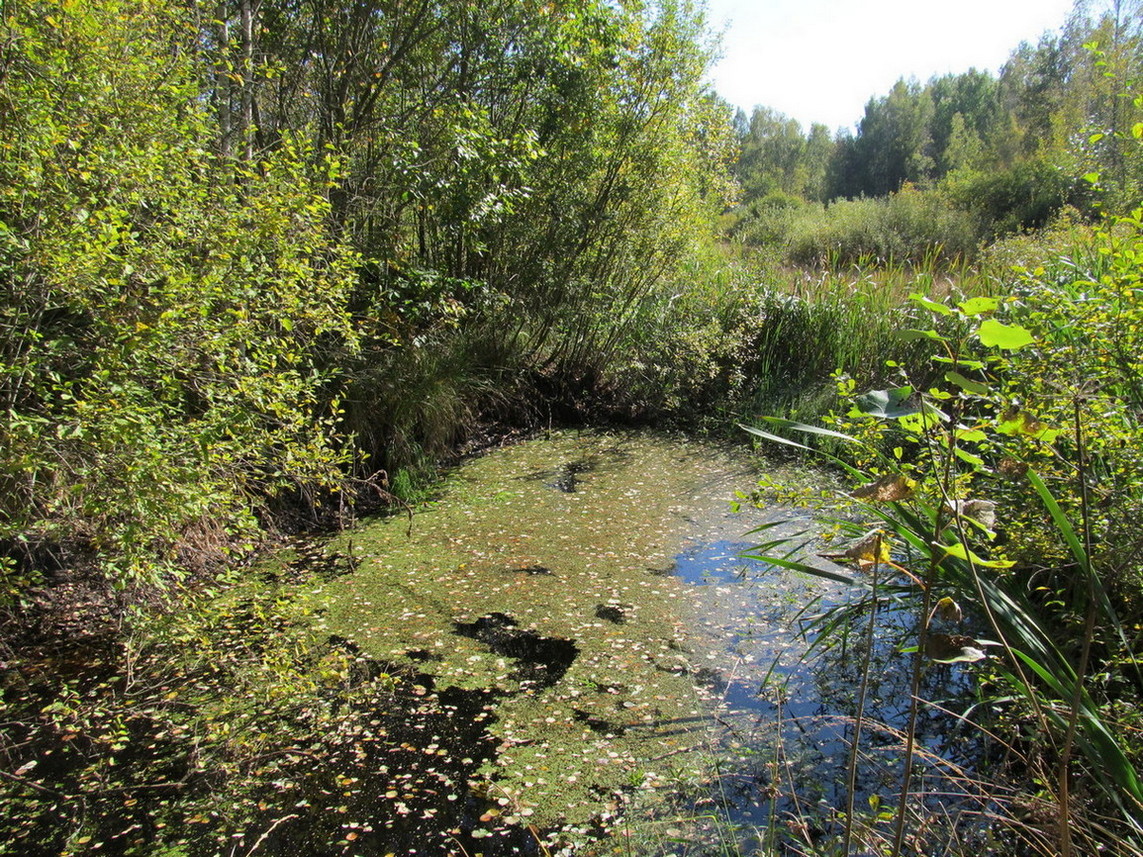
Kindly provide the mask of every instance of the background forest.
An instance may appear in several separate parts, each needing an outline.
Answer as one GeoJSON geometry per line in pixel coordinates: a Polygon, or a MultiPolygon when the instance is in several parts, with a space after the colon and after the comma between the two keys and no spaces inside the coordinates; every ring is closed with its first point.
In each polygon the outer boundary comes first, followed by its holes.
{"type": "Polygon", "coordinates": [[[804,132],[796,122],[761,106],[749,117],[740,112],[734,120],[742,151],[733,171],[742,188],[742,203],[730,223],[731,232],[748,245],[781,250],[793,262],[854,261],[862,256],[919,263],[931,252],[950,258],[970,258],[1001,236],[1043,227],[1067,205],[1089,216],[1099,204],[1122,210],[1137,203],[1140,149],[1131,131],[1140,114],[1132,99],[1139,61],[1137,11],[1122,2],[1094,21],[1082,5],[1058,35],[1046,34],[1037,45],[1021,44],[996,76],[976,69],[927,81],[899,80],[888,94],[871,97],[854,134],[844,129],[835,136],[819,124],[804,132]],[[1100,193],[1083,177],[1099,172],[1100,193]]]}
{"type": "MultiPolygon", "coordinates": [[[[1127,854],[1143,846],[1138,652],[1143,590],[1136,523],[1143,507],[1141,258],[1143,6],[1133,1],[1077,10],[1060,33],[1017,48],[998,76],[978,71],[897,85],[869,101],[855,133],[808,129],[763,107],[738,116],[703,83],[715,44],[691,3],[580,0],[6,0],[0,37],[0,593],[9,658],[17,641],[121,627],[130,611],[239,567],[272,533],[347,523],[359,510],[415,500],[444,459],[490,435],[564,422],[631,422],[726,434],[764,412],[811,422],[823,417],[900,461],[925,462],[847,411],[848,399],[872,386],[937,390],[968,433],[988,419],[998,431],[945,443],[949,459],[971,471],[959,484],[1032,461],[1052,488],[1003,483],[1013,512],[997,555],[1035,572],[1035,623],[1069,642],[1058,655],[1064,683],[1032,670],[1062,708],[1074,693],[1115,741],[1118,774],[1087,801],[1127,854]],[[1102,594],[1073,599],[1078,567],[1102,594]],[[980,315],[1029,341],[981,333],[980,315]],[[1048,492],[1051,515],[1029,511],[1048,492]]],[[[1076,721],[1038,719],[1045,755],[1068,765],[1076,721]]],[[[1108,749],[1096,740],[1086,765],[1108,749]]]]}

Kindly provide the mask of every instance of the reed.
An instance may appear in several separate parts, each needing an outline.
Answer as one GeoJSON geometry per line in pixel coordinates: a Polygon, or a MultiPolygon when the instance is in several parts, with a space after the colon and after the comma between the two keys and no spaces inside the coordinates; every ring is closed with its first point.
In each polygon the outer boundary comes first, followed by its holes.
{"type": "Polygon", "coordinates": [[[990,291],[990,279],[962,260],[950,263],[934,251],[915,264],[888,264],[866,255],[846,265],[830,263],[815,269],[772,268],[764,272],[758,289],[759,308],[749,344],[751,359],[747,371],[756,383],[743,397],[742,414],[771,413],[807,421],[822,417],[835,402],[833,377],[843,374],[862,386],[884,383],[892,370],[891,364],[924,364],[924,346],[900,340],[895,332],[909,325],[915,311],[907,296],[920,288],[931,294],[978,295],[990,291]]]}

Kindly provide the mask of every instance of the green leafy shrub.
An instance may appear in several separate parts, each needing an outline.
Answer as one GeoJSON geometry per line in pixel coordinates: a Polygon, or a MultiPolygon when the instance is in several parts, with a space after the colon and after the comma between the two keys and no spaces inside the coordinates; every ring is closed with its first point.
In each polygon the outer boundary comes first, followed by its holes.
{"type": "Polygon", "coordinates": [[[846,265],[868,258],[897,263],[919,263],[934,257],[950,260],[973,257],[981,234],[972,215],[952,207],[942,194],[907,185],[897,193],[881,198],[836,201],[827,207],[807,207],[792,221],[786,240],[788,260],[801,265],[846,265]]]}
{"type": "MultiPolygon", "coordinates": [[[[1015,317],[1038,336],[1035,360],[1013,360],[1004,378],[1006,393],[1035,405],[1042,423],[1063,431],[1069,457],[1081,446],[1087,459],[1084,471],[1087,500],[1074,488],[1065,491],[1060,503],[1073,517],[1083,512],[1092,536],[1093,560],[1123,601],[1121,608],[1130,622],[1143,619],[1143,575],[1140,571],[1143,552],[1134,524],[1143,514],[1143,448],[1138,442],[1143,409],[1143,276],[1137,263],[1143,250],[1143,213],[1137,211],[1094,230],[1087,241],[1075,244],[1068,254],[1019,271],[1015,317]]],[[[1061,485],[1075,485],[1073,469],[1056,464],[1052,471],[1061,485]]]]}
{"type": "Polygon", "coordinates": [[[760,199],[739,207],[732,213],[730,222],[725,226],[725,232],[732,241],[740,243],[751,250],[752,254],[773,258],[774,262],[781,262],[789,234],[793,224],[800,214],[809,204],[797,197],[775,191],[760,199]]]}
{"type": "Polygon", "coordinates": [[[1043,160],[1028,160],[999,171],[982,172],[971,170],[959,170],[952,173],[941,183],[941,188],[956,207],[977,216],[989,238],[1045,227],[1066,205],[1086,208],[1090,195],[1090,187],[1063,169],[1043,160]]]}
{"type": "Polygon", "coordinates": [[[193,11],[150,0],[107,0],[87,5],[21,5],[7,20],[15,72],[2,78],[7,108],[0,122],[0,324],[5,332],[0,352],[0,544],[14,557],[34,563],[43,551],[61,552],[60,561],[95,563],[114,585],[161,581],[183,568],[221,563],[231,548],[251,544],[266,497],[287,493],[314,501],[340,483],[334,357],[354,350],[356,335],[345,308],[357,265],[354,255],[330,234],[326,190],[336,165],[288,137],[256,164],[217,158],[191,52],[171,50],[170,34],[193,32],[193,11]]]}
{"type": "MultiPolygon", "coordinates": [[[[929,344],[942,376],[925,387],[915,387],[903,369],[902,386],[859,394],[851,381],[842,389],[854,406],[827,429],[775,419],[754,434],[784,443],[789,429],[830,440],[862,506],[841,521],[854,533],[876,527],[879,550],[844,554],[869,568],[892,567],[903,574],[889,585],[915,601],[919,636],[913,667],[915,697],[924,658],[984,660],[984,647],[968,636],[950,650],[948,633],[929,631],[930,622],[945,598],[977,610],[983,635],[1000,647],[989,668],[985,700],[995,711],[1018,700],[1003,725],[1035,737],[1024,758],[1028,771],[1058,806],[1046,840],[1058,839],[1062,853],[1083,852],[1106,838],[1099,825],[1113,823],[1120,854],[1137,854],[1143,835],[1138,820],[1143,803],[1143,751],[1131,736],[1143,682],[1131,629],[1138,626],[1140,610],[1139,540],[1134,528],[1143,498],[1143,476],[1137,442],[1140,413],[1139,273],[1135,261],[1143,243],[1143,221],[1136,216],[1096,235],[1105,264],[1090,278],[1073,265],[1066,289],[1042,267],[1027,273],[1018,296],[1004,299],[977,296],[952,306],[915,294],[914,301],[930,318],[900,336],[929,344]],[[1071,786],[1078,767],[1090,777],[1087,788],[1071,786]]],[[[816,573],[787,554],[766,554],[776,564],[816,573]]]]}

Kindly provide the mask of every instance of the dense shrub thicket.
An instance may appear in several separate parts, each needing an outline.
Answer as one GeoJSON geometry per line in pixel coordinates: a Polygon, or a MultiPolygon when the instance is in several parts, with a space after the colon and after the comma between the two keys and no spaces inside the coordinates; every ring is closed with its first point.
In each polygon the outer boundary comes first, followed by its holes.
{"type": "Polygon", "coordinates": [[[0,40],[0,486],[4,598],[18,598],[41,570],[77,564],[99,568],[115,583],[162,580],[187,568],[216,565],[288,510],[313,517],[346,511],[356,496],[385,495],[385,477],[447,449],[482,409],[503,400],[528,373],[589,389],[617,352],[646,297],[673,279],[727,200],[728,116],[700,87],[707,57],[699,19],[684,6],[629,7],[591,0],[552,4],[437,2],[294,2],[42,1],[6,5],[0,40]]]}

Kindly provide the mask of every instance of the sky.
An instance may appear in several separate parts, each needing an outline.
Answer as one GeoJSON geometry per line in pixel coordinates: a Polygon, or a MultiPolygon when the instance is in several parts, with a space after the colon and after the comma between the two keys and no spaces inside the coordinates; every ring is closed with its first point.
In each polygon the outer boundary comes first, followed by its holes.
{"type": "Polygon", "coordinates": [[[710,29],[722,33],[722,57],[711,73],[711,82],[723,98],[750,113],[755,105],[769,107],[798,120],[806,131],[813,122],[825,124],[831,132],[856,126],[870,97],[886,95],[899,78],[915,77],[922,84],[935,75],[964,72],[972,68],[996,72],[1022,40],[1035,43],[1046,30],[1057,34],[1072,10],[1073,0],[707,0],[710,29]]]}

